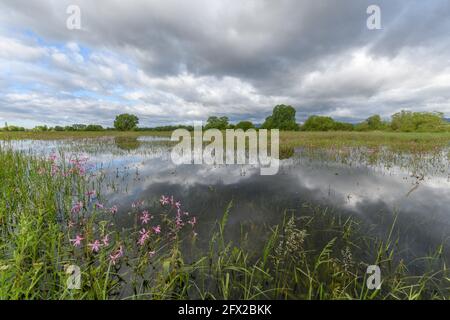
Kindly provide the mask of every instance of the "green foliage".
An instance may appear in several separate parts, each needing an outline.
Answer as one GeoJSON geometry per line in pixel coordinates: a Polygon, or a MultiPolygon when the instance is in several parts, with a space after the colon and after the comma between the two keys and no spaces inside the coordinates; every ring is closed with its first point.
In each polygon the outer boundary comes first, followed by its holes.
{"type": "Polygon", "coordinates": [[[250,129],[255,128],[255,127],[252,122],[248,121],[241,121],[235,125],[234,128],[237,129],[241,129],[245,131],[246,130],[250,129]]]}
{"type": "Polygon", "coordinates": [[[166,126],[160,126],[149,128],[140,128],[135,130],[140,131],[154,131],[165,132],[169,132],[173,131],[177,129],[185,129],[189,131],[193,131],[194,129],[194,127],[193,126],[185,125],[170,125],[166,126]]]}
{"type": "Polygon", "coordinates": [[[86,127],[86,125],[82,124],[73,124],[72,127],[74,131],[84,131],[86,127]]]}
{"type": "Polygon", "coordinates": [[[335,121],[334,128],[334,130],[339,131],[353,131],[354,129],[354,125],[350,123],[340,122],[335,121]]]}
{"type": "Polygon", "coordinates": [[[102,131],[105,129],[100,125],[91,124],[87,126],[86,125],[85,131],[102,131]]]}
{"type": "Polygon", "coordinates": [[[215,129],[224,130],[228,128],[229,126],[229,121],[228,117],[224,116],[222,117],[212,116],[210,117],[209,117],[205,126],[205,130],[210,129],[215,129]]]}
{"type": "Polygon", "coordinates": [[[267,117],[265,121],[262,126],[263,129],[271,129],[290,130],[295,131],[293,130],[298,130],[298,125],[295,118],[296,110],[292,106],[286,105],[276,105],[271,116],[267,117]]]}
{"type": "Polygon", "coordinates": [[[362,122],[357,124],[355,127],[355,130],[360,131],[365,131],[384,130],[388,128],[388,127],[386,123],[382,121],[381,117],[378,115],[373,115],[362,122]]]}
{"type": "Polygon", "coordinates": [[[45,132],[49,130],[47,126],[45,125],[41,126],[35,126],[33,129],[33,131],[38,132],[45,132]]]}
{"type": "Polygon", "coordinates": [[[437,112],[414,112],[402,110],[402,111],[393,115],[392,116],[391,126],[392,130],[406,132],[412,132],[417,131],[422,132],[445,131],[448,124],[444,121],[443,113],[437,112]]]}
{"type": "Polygon", "coordinates": [[[128,131],[132,130],[136,128],[139,122],[139,120],[137,116],[130,114],[122,114],[117,116],[114,122],[114,126],[117,130],[124,131],[128,131]]]}
{"type": "Polygon", "coordinates": [[[20,131],[25,131],[25,129],[26,128],[12,125],[9,125],[5,124],[5,127],[0,130],[1,131],[15,132],[20,131]]]}
{"type": "Polygon", "coordinates": [[[335,121],[330,117],[313,115],[308,118],[305,122],[302,127],[302,130],[307,131],[327,131],[334,130],[335,128],[335,121]]]}
{"type": "Polygon", "coordinates": [[[65,126],[64,129],[64,131],[76,131],[74,127],[72,126],[65,126]]]}
{"type": "Polygon", "coordinates": [[[371,130],[378,130],[382,129],[384,125],[379,115],[373,115],[366,120],[369,128],[371,130]]]}

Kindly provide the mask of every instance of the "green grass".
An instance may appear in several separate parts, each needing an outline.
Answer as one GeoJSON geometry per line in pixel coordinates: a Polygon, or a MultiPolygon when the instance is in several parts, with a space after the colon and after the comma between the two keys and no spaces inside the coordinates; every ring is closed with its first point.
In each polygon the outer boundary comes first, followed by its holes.
{"type": "MultiPolygon", "coordinates": [[[[370,132],[342,132],[338,131],[320,132],[305,132],[283,131],[280,134],[280,142],[282,147],[318,147],[322,148],[339,147],[356,147],[363,146],[370,147],[387,146],[395,148],[399,150],[431,150],[434,148],[448,147],[450,144],[450,132],[434,133],[413,133],[391,132],[376,131],[370,132]]],[[[125,132],[117,131],[101,131],[97,132],[0,132],[0,139],[6,140],[33,139],[42,140],[65,139],[74,139],[93,138],[109,136],[110,137],[124,137],[135,138],[141,136],[170,136],[171,132],[141,131],[129,131],[125,132]]]]}
{"type": "Polygon", "coordinates": [[[336,132],[282,132],[280,135],[280,142],[281,146],[290,147],[332,148],[338,149],[344,147],[361,147],[376,148],[382,146],[389,147],[396,151],[404,151],[413,152],[428,151],[450,146],[450,132],[438,133],[409,133],[376,131],[372,132],[336,132]]]}
{"type": "Polygon", "coordinates": [[[107,137],[113,137],[136,138],[140,136],[170,136],[171,132],[145,131],[112,131],[81,131],[80,132],[72,131],[64,132],[66,131],[58,131],[36,132],[0,132],[0,140],[21,140],[25,139],[44,140],[78,139],[94,138],[107,137]]]}
{"type": "MultiPolygon", "coordinates": [[[[85,192],[91,188],[99,189],[100,179],[72,171],[69,175],[52,174],[52,164],[48,160],[13,151],[0,149],[0,249],[0,299],[110,299],[119,297],[129,299],[401,299],[450,299],[450,279],[444,248],[439,247],[427,256],[411,262],[404,261],[399,246],[399,228],[394,214],[391,229],[382,236],[376,236],[371,226],[366,226],[356,219],[345,218],[324,208],[305,204],[297,218],[286,214],[279,225],[265,227],[265,240],[255,247],[250,231],[243,225],[241,240],[234,243],[227,239],[226,233],[231,205],[211,233],[200,236],[209,240],[209,251],[187,256],[184,251],[186,247],[195,246],[196,238],[189,230],[152,236],[143,247],[135,245],[140,229],[137,223],[129,230],[118,230],[110,223],[115,221],[112,215],[87,204],[85,192]],[[106,234],[111,235],[111,244],[95,255],[86,244],[75,249],[70,240],[77,233],[82,233],[88,243],[106,234]],[[368,290],[365,285],[367,265],[378,264],[382,270],[382,290],[368,290]],[[82,286],[80,290],[67,290],[65,267],[72,264],[80,266],[82,274],[82,286]],[[125,254],[117,265],[112,265],[109,255],[115,252],[119,245],[125,247],[125,254]],[[70,212],[74,201],[84,200],[85,205],[76,217],[70,212]],[[409,268],[421,260],[424,269],[418,273],[409,268]],[[75,230],[68,227],[68,220],[75,222],[75,230]],[[156,254],[149,259],[149,249],[156,254]],[[119,295],[126,287],[128,294],[119,295]]],[[[175,229],[172,212],[162,207],[159,219],[164,231],[175,229]]],[[[69,166],[61,161],[57,168],[62,172],[68,172],[69,166]]],[[[130,212],[138,221],[137,210],[130,208],[130,212]]]]}

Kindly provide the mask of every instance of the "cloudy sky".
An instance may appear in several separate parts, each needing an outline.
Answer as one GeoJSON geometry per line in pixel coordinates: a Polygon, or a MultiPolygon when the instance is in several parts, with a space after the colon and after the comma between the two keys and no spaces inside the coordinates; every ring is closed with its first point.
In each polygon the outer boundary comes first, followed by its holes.
{"type": "Polygon", "coordinates": [[[343,1],[327,0],[248,0],[244,1],[198,0],[163,0],[153,1],[85,0],[0,0],[0,121],[30,127],[38,124],[61,125],[76,123],[98,123],[110,126],[116,114],[126,112],[137,114],[144,126],[184,123],[205,119],[210,115],[226,115],[233,121],[247,119],[261,123],[276,104],[290,104],[296,108],[299,123],[312,114],[329,115],[341,120],[356,122],[376,112],[386,117],[402,109],[443,112],[450,118],[450,1],[356,0],[343,1]],[[367,7],[376,3],[381,9],[382,30],[369,30],[366,25],[367,7]],[[81,30],[71,30],[66,27],[68,5],[78,5],[81,11],[81,30]]]}

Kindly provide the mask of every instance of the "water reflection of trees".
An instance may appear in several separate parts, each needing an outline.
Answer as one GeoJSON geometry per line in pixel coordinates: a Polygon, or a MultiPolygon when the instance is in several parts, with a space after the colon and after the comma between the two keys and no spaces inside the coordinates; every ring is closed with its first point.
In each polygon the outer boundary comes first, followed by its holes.
{"type": "Polygon", "coordinates": [[[135,150],[139,148],[141,144],[142,143],[136,139],[138,138],[132,137],[115,137],[114,141],[116,146],[120,149],[123,150],[128,151],[135,150]]]}

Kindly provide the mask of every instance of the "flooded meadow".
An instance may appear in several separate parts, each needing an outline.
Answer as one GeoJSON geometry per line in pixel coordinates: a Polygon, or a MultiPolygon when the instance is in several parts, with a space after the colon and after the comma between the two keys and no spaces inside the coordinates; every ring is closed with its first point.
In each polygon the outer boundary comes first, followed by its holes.
{"type": "MultiPolygon", "coordinates": [[[[296,268],[303,263],[308,264],[307,252],[313,252],[319,259],[326,248],[324,263],[341,263],[345,272],[348,264],[354,268],[348,281],[354,285],[354,296],[364,295],[365,266],[375,262],[390,261],[387,267],[395,279],[400,269],[413,280],[403,284],[405,288],[420,288],[420,294],[448,296],[448,285],[445,281],[446,269],[435,271],[449,259],[450,213],[450,172],[449,149],[443,148],[434,152],[415,154],[393,151],[386,147],[376,148],[362,147],[331,149],[293,147],[280,163],[279,173],[272,176],[261,176],[258,166],[251,165],[173,165],[170,154],[173,145],[168,137],[141,136],[136,138],[106,137],[90,139],[40,140],[19,140],[3,141],[0,148],[40,159],[60,159],[65,165],[60,164],[57,171],[75,161],[83,162],[83,174],[90,177],[83,180],[83,196],[72,190],[59,206],[76,213],[80,211],[114,211],[110,219],[115,230],[130,243],[136,238],[146,241],[149,236],[142,219],[153,219],[166,204],[178,210],[174,215],[180,225],[190,226],[178,236],[182,240],[177,248],[183,257],[183,263],[193,266],[216,250],[231,254],[233,247],[245,250],[249,265],[257,266],[266,255],[276,256],[276,244],[290,246],[286,239],[290,227],[292,240],[298,248],[284,248],[294,254],[304,251],[292,265],[296,268]],[[441,280],[432,279],[433,290],[422,284],[422,275],[437,273],[441,280]],[[264,253],[275,233],[280,237],[273,245],[274,253],[264,253]],[[219,250],[211,242],[215,237],[221,239],[223,247],[219,250]],[[187,216],[183,223],[179,215],[187,216]]],[[[247,297],[238,291],[239,284],[232,290],[224,292],[212,277],[206,276],[201,282],[207,288],[192,288],[180,293],[183,297],[206,298],[213,292],[221,297],[254,298],[321,298],[309,288],[305,296],[300,289],[285,288],[285,282],[280,280],[270,288],[249,288],[253,293],[247,297]]],[[[133,268],[127,262],[115,271],[129,274],[122,279],[127,285],[114,284],[106,295],[124,298],[145,296],[145,280],[137,281],[129,271],[133,268]]],[[[85,239],[85,232],[65,231],[71,240],[76,236],[85,239]]],[[[163,249],[149,248],[151,258],[163,249]]],[[[109,254],[109,266],[115,261],[114,252],[109,254]]],[[[187,272],[192,276],[201,271],[203,267],[187,272]]],[[[156,231],[164,222],[159,220],[152,228],[156,231]]],[[[140,269],[144,279],[151,271],[140,269]]],[[[236,283],[243,281],[242,274],[233,279],[236,283]]],[[[305,276],[309,279],[323,276],[316,274],[305,276]]],[[[163,263],[155,269],[170,268],[163,263]]],[[[260,267],[261,271],[270,274],[270,270],[260,267]]],[[[230,271],[224,274],[230,282],[230,271]]],[[[386,293],[384,298],[396,298],[386,293]]],[[[347,290],[337,285],[337,290],[347,290]]],[[[92,248],[94,241],[86,245],[92,248]]],[[[346,277],[339,273],[337,277],[346,277]]]]}

